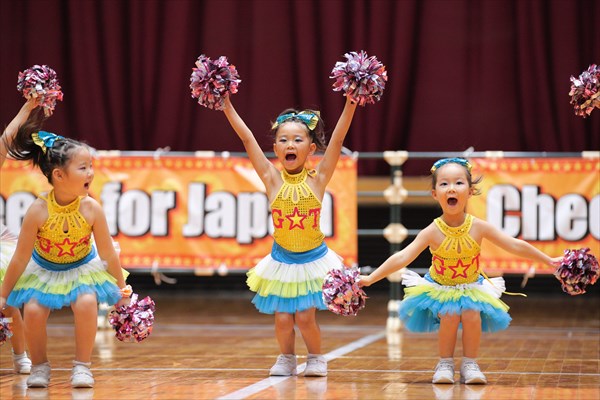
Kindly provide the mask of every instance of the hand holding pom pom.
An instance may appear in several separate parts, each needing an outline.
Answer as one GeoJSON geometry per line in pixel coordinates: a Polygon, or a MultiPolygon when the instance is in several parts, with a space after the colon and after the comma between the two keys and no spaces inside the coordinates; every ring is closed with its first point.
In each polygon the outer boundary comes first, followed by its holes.
{"type": "Polygon", "coordinates": [[[572,76],[570,77],[571,87],[569,94],[571,98],[570,104],[574,105],[574,110],[576,115],[584,117],[590,115],[594,108],[600,108],[600,67],[593,64],[589,66],[588,71],[585,71],[576,78],[572,76]]]}
{"type": "Polygon", "coordinates": [[[10,326],[11,321],[12,323],[12,318],[6,318],[2,312],[0,312],[0,346],[4,344],[13,334],[11,329],[10,326]]]}
{"type": "Polygon", "coordinates": [[[237,93],[238,86],[241,81],[234,65],[229,64],[226,57],[222,56],[214,61],[202,54],[195,63],[197,68],[193,68],[190,80],[190,89],[193,97],[198,99],[198,103],[211,109],[219,110],[223,110],[224,106],[224,100],[227,95],[237,93]]]}
{"type": "Polygon", "coordinates": [[[367,297],[365,293],[359,286],[358,282],[359,272],[357,268],[342,268],[330,270],[324,278],[323,287],[323,299],[329,310],[339,315],[349,316],[348,315],[356,316],[359,310],[365,307],[367,297]]]}
{"type": "Polygon", "coordinates": [[[600,275],[600,270],[598,260],[589,252],[590,248],[582,248],[584,249],[572,250],[569,249],[565,250],[562,262],[554,274],[561,283],[563,291],[571,295],[585,294],[587,285],[593,285],[597,280],[600,275]]]}
{"type": "Polygon", "coordinates": [[[51,116],[58,100],[62,101],[63,95],[58,81],[56,72],[51,68],[46,65],[36,65],[18,74],[18,78],[17,89],[22,92],[24,97],[28,99],[32,96],[37,97],[41,97],[40,103],[44,110],[45,116],[51,116]]]}
{"type": "Polygon", "coordinates": [[[148,296],[138,301],[138,295],[134,293],[131,297],[131,302],[127,305],[120,306],[110,312],[109,317],[109,322],[116,332],[116,336],[118,340],[126,342],[140,342],[148,337],[152,331],[154,319],[155,304],[153,300],[148,296]]]}
{"type": "Polygon", "coordinates": [[[331,78],[336,80],[333,85],[334,91],[344,91],[349,98],[363,107],[366,103],[375,103],[375,101],[379,101],[383,93],[387,79],[387,72],[384,65],[374,56],[368,57],[364,50],[359,53],[355,52],[346,53],[344,56],[347,60],[346,62],[337,62],[333,68],[331,78]]]}

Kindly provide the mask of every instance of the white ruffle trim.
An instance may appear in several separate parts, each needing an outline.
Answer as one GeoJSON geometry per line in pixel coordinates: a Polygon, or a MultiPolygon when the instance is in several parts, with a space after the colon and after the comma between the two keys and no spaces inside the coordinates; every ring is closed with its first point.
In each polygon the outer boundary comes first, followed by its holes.
{"type": "Polygon", "coordinates": [[[323,279],[329,270],[336,268],[343,268],[343,259],[332,250],[328,248],[328,252],[322,257],[314,261],[302,264],[288,264],[277,261],[272,258],[270,254],[263,258],[254,268],[254,273],[259,277],[263,279],[277,281],[285,283],[292,282],[303,282],[318,279],[323,279]]]}
{"type": "Polygon", "coordinates": [[[414,271],[405,268],[402,273],[402,284],[407,287],[422,285],[430,286],[438,290],[463,290],[472,289],[484,292],[495,298],[500,298],[506,288],[504,279],[500,277],[489,278],[489,282],[486,278],[481,283],[477,282],[465,284],[452,285],[452,286],[441,285],[435,282],[432,282],[422,277],[414,271]]]}

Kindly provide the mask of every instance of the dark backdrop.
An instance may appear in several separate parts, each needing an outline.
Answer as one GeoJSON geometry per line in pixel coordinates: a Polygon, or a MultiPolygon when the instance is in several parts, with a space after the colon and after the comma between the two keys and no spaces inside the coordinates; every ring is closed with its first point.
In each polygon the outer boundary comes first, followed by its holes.
{"type": "MultiPolygon", "coordinates": [[[[83,140],[100,149],[147,150],[168,146],[173,150],[244,150],[221,112],[205,109],[190,98],[189,79],[195,60],[202,52],[212,57],[226,55],[237,68],[243,80],[233,102],[266,150],[271,148],[267,133],[270,121],[287,106],[320,108],[330,132],[343,106],[342,94],[331,90],[330,70],[346,51],[365,49],[369,55],[375,55],[387,66],[389,81],[382,102],[359,109],[345,145],[353,151],[407,150],[412,151],[456,151],[472,146],[477,150],[534,151],[575,151],[600,149],[600,110],[585,119],[574,115],[568,96],[570,75],[578,75],[592,63],[600,63],[600,1],[591,0],[370,0],[284,0],[130,1],[0,0],[0,122],[7,124],[23,102],[16,91],[17,73],[34,64],[48,64],[57,71],[65,96],[45,128],[83,140]]],[[[388,173],[383,163],[361,163],[360,174],[388,173]]]]}

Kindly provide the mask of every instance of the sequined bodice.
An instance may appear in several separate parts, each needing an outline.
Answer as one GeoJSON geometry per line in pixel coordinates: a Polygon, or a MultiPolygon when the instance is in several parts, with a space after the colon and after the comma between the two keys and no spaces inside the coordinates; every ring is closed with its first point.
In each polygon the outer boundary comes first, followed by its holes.
{"type": "Polygon", "coordinates": [[[40,196],[41,199],[47,202],[49,217],[39,231],[34,245],[35,249],[40,256],[49,261],[61,264],[74,262],[79,260],[88,255],[91,250],[91,240],[92,228],[87,222],[79,210],[81,198],[78,198],[68,205],[62,206],[57,203],[54,196],[54,191],[52,191],[46,196],[40,196]]]}
{"type": "Polygon", "coordinates": [[[472,215],[467,214],[464,223],[458,227],[450,227],[440,217],[434,220],[435,224],[445,236],[445,238],[439,247],[435,250],[430,249],[432,256],[432,264],[429,270],[430,276],[437,282],[443,285],[454,285],[475,282],[479,276],[479,264],[480,246],[469,234],[472,225],[473,219],[472,215]]]}
{"type": "Polygon", "coordinates": [[[292,175],[283,170],[282,172],[283,184],[271,206],[274,229],[274,238],[277,244],[290,251],[301,252],[311,250],[319,246],[323,242],[324,236],[320,229],[321,202],[315,195],[306,181],[309,174],[308,170],[304,169],[298,174],[292,175]]]}

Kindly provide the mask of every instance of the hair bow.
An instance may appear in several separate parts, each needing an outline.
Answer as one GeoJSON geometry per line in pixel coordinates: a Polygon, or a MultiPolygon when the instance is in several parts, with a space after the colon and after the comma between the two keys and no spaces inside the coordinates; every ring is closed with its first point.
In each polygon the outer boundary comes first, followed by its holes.
{"type": "Polygon", "coordinates": [[[303,123],[311,130],[315,129],[318,123],[319,119],[318,114],[312,112],[306,111],[302,111],[298,113],[289,113],[281,115],[277,118],[271,129],[275,129],[276,128],[283,123],[289,120],[298,120],[303,123]]]}
{"type": "Polygon", "coordinates": [[[47,149],[52,148],[56,140],[60,139],[64,139],[64,137],[50,132],[44,131],[39,131],[31,135],[33,140],[35,144],[42,148],[43,153],[45,154],[47,149]]]}
{"type": "Polygon", "coordinates": [[[431,168],[430,170],[432,174],[433,173],[438,169],[443,166],[449,163],[455,163],[467,168],[467,169],[470,174],[472,166],[467,159],[458,157],[454,157],[456,158],[449,158],[441,159],[435,162],[431,168]]]}

